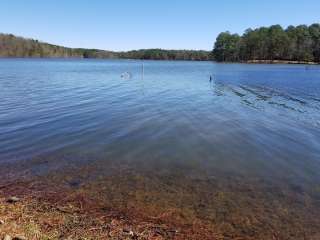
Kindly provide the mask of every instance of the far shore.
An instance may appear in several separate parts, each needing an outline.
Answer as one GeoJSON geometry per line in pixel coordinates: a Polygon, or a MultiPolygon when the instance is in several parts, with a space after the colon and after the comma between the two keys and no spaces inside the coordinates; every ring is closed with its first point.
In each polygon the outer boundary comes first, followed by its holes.
{"type": "Polygon", "coordinates": [[[310,65],[319,65],[320,63],[316,62],[301,61],[297,61],[281,60],[249,60],[242,63],[255,64],[293,64],[310,65]]]}
{"type": "Polygon", "coordinates": [[[152,61],[173,61],[171,62],[180,61],[186,61],[191,62],[195,61],[198,62],[209,62],[224,63],[257,64],[281,64],[300,65],[320,65],[320,62],[297,61],[281,60],[252,60],[242,61],[232,62],[226,61],[222,62],[213,60],[208,60],[186,59],[174,59],[176,60],[170,59],[146,59],[124,58],[94,58],[72,57],[8,57],[0,56],[0,59],[37,59],[41,60],[42,59],[55,60],[59,59],[66,60],[121,60],[152,61]]]}
{"type": "Polygon", "coordinates": [[[251,64],[280,64],[299,65],[320,65],[320,62],[309,62],[299,61],[277,60],[253,60],[234,62],[220,62],[212,60],[180,59],[174,59],[176,60],[170,59],[146,59],[124,58],[94,58],[72,57],[1,57],[0,55],[0,59],[40,59],[38,60],[44,59],[57,60],[55,59],[70,60],[117,60],[148,61],[168,61],[173,62],[177,61],[198,62],[205,62],[226,63],[230,63],[251,64]]]}

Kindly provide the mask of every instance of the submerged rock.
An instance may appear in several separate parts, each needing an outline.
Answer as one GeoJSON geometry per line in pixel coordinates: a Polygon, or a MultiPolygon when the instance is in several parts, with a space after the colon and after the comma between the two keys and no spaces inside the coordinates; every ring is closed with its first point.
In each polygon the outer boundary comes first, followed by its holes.
{"type": "Polygon", "coordinates": [[[123,232],[133,237],[135,235],[133,231],[129,229],[125,228],[124,227],[123,232]]]}
{"type": "Polygon", "coordinates": [[[27,240],[25,237],[21,236],[17,236],[12,239],[13,240],[27,240]]]}
{"type": "Polygon", "coordinates": [[[11,197],[6,201],[9,203],[15,203],[20,201],[21,200],[17,197],[11,197]]]}

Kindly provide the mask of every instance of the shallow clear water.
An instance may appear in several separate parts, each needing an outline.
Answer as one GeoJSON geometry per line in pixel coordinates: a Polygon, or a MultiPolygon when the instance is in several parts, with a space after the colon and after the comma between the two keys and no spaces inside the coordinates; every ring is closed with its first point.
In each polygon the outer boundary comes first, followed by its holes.
{"type": "Polygon", "coordinates": [[[184,62],[148,61],[144,62],[144,76],[141,61],[71,60],[43,60],[1,59],[0,67],[0,163],[15,163],[19,161],[29,161],[33,169],[48,170],[63,166],[91,163],[96,162],[99,167],[115,162],[138,166],[142,169],[156,170],[185,169],[205,169],[210,175],[218,171],[228,173],[239,174],[269,178],[285,177],[298,182],[319,182],[320,158],[320,66],[220,64],[208,62],[184,62]],[[125,72],[130,72],[130,76],[120,77],[125,72]],[[209,81],[209,75],[213,75],[213,82],[209,81]],[[41,159],[41,163],[33,159],[41,159]]]}

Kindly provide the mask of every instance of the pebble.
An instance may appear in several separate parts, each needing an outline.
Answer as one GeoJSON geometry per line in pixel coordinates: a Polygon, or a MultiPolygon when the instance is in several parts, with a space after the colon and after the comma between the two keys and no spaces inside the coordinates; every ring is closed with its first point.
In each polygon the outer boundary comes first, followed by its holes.
{"type": "Polygon", "coordinates": [[[5,240],[12,240],[11,236],[7,235],[4,235],[6,236],[2,239],[5,240]]]}
{"type": "Polygon", "coordinates": [[[21,236],[17,236],[12,239],[14,240],[27,240],[25,237],[21,236]]]}
{"type": "Polygon", "coordinates": [[[4,220],[0,220],[0,225],[3,225],[5,223],[4,220]]]}
{"type": "Polygon", "coordinates": [[[128,235],[133,236],[135,235],[133,231],[129,229],[125,229],[127,228],[123,229],[123,232],[127,233],[128,235]]]}
{"type": "Polygon", "coordinates": [[[10,203],[15,203],[20,201],[20,199],[16,197],[12,197],[8,199],[7,202],[10,203]]]}

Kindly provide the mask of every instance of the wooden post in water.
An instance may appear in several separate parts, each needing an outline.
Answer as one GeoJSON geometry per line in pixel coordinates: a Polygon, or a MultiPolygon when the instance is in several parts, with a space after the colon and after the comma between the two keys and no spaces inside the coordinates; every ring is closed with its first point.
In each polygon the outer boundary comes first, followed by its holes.
{"type": "Polygon", "coordinates": [[[144,63],[142,59],[142,80],[144,80],[144,63]]]}
{"type": "Polygon", "coordinates": [[[142,72],[142,92],[144,96],[144,63],[142,59],[142,70],[141,68],[142,72]]]}

